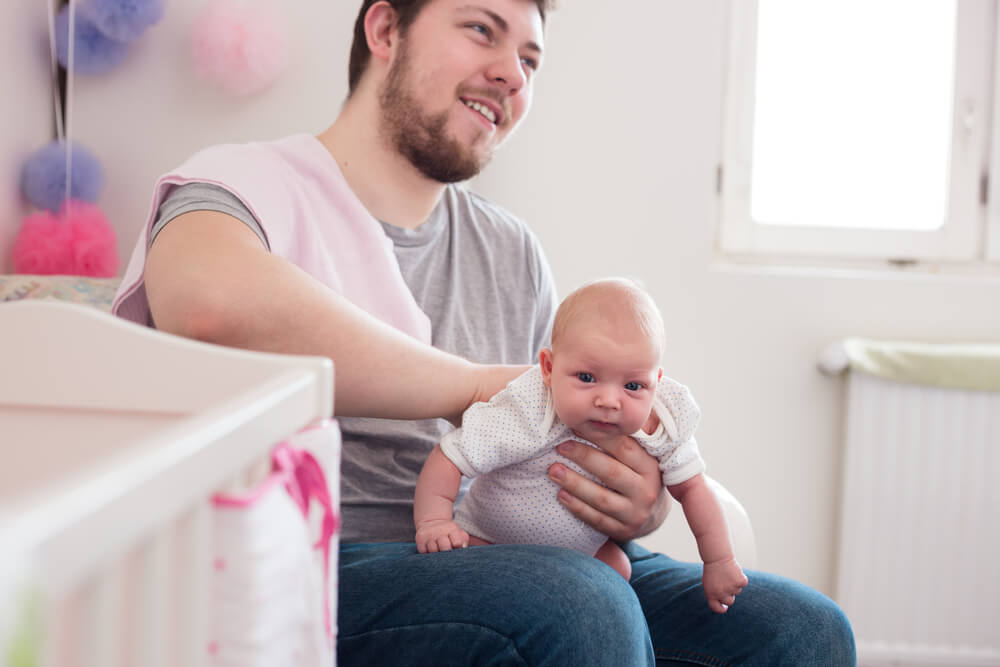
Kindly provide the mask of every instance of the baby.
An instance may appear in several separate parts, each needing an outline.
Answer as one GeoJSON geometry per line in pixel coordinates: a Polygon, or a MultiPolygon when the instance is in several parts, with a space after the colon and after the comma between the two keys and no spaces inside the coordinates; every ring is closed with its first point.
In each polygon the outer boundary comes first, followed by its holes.
{"type": "Polygon", "coordinates": [[[702,475],[705,467],[693,435],[700,413],[687,388],[663,375],[659,365],[664,343],[664,324],[652,298],[634,283],[621,279],[606,279],[587,284],[566,297],[556,313],[550,348],[541,350],[539,364],[517,378],[487,403],[476,403],[464,413],[462,427],[448,434],[428,457],[417,482],[414,509],[417,546],[420,554],[493,543],[523,543],[562,546],[593,555],[629,579],[632,566],[620,546],[574,516],[556,500],[558,488],[548,477],[547,470],[556,460],[591,479],[596,479],[557,453],[555,446],[569,439],[598,448],[608,439],[628,434],[659,460],[664,486],[682,506],[704,562],[703,585],[710,609],[723,614],[748,582],[734,556],[722,510],[702,475]],[[455,509],[462,474],[474,480],[468,492],[455,509]]]}

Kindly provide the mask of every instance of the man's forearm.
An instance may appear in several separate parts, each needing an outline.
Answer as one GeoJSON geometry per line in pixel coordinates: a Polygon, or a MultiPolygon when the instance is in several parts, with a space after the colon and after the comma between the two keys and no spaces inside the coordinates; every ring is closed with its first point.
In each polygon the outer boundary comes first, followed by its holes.
{"type": "Polygon", "coordinates": [[[473,401],[487,398],[520,371],[480,366],[426,345],[374,318],[288,262],[268,252],[245,225],[217,212],[194,212],[176,219],[160,233],[147,258],[146,287],[152,314],[158,329],[214,343],[261,351],[324,356],[334,360],[337,386],[335,411],[338,415],[411,419],[435,417],[456,417],[473,401]]]}

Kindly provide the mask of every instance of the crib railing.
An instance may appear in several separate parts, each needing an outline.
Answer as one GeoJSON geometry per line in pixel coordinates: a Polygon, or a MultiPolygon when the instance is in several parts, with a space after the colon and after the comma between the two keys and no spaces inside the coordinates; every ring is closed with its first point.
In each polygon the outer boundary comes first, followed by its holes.
{"type": "Polygon", "coordinates": [[[0,659],[5,664],[63,666],[202,665],[211,663],[212,496],[218,492],[246,488],[270,471],[269,455],[274,445],[303,428],[329,417],[332,411],[332,364],[326,359],[259,354],[196,343],[145,329],[88,308],[58,303],[22,302],[0,305],[0,444],[5,458],[0,475],[0,659]]]}

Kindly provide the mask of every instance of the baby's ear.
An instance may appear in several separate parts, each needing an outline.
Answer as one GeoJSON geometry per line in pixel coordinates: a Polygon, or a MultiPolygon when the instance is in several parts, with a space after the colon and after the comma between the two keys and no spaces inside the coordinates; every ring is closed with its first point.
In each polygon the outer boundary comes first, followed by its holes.
{"type": "Polygon", "coordinates": [[[663,372],[662,368],[659,368],[657,372],[657,382],[658,382],[662,379],[663,373],[663,372]]]}
{"type": "Polygon", "coordinates": [[[539,362],[543,381],[546,386],[551,388],[552,360],[553,354],[550,348],[543,348],[539,355],[539,362]]]}

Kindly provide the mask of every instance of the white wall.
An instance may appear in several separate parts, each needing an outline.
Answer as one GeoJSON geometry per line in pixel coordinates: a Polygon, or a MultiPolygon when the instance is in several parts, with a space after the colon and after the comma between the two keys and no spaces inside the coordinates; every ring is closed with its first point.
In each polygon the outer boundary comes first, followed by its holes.
{"type": "Polygon", "coordinates": [[[0,273],[12,272],[11,249],[21,221],[31,210],[20,191],[20,170],[28,157],[52,139],[54,106],[51,96],[47,22],[45,4],[36,0],[17,0],[13,2],[0,2],[0,78],[6,91],[0,97],[0,211],[0,273]]]}
{"type": "Polygon", "coordinates": [[[163,19],[137,39],[127,61],[107,75],[76,78],[74,100],[75,135],[98,157],[105,169],[106,184],[100,203],[119,236],[119,251],[123,271],[147,215],[155,179],[204,146],[216,143],[270,139],[294,132],[318,133],[327,127],[335,117],[347,89],[347,51],[356,11],[355,3],[312,0],[278,3],[267,0],[251,0],[247,3],[278,8],[287,24],[290,62],[274,86],[254,96],[233,97],[197,77],[190,59],[190,29],[205,4],[204,0],[170,0],[163,19]]]}
{"type": "MultiPolygon", "coordinates": [[[[794,577],[829,593],[833,588],[840,467],[841,385],[814,371],[818,351],[830,341],[850,334],[932,340],[995,340],[1000,338],[1000,280],[962,277],[758,270],[723,266],[714,258],[714,229],[719,208],[714,193],[715,167],[720,154],[726,0],[631,0],[627,2],[569,1],[549,19],[547,60],[539,78],[534,111],[475,186],[527,219],[545,244],[563,294],[586,278],[625,273],[643,278],[666,313],[671,338],[666,372],[691,386],[704,411],[699,439],[712,473],[743,500],[756,526],[760,567],[794,577]]],[[[302,0],[281,5],[294,29],[292,64],[276,88],[256,98],[233,100],[195,80],[187,64],[187,29],[201,0],[170,0],[165,21],[145,35],[128,62],[109,76],[77,81],[76,134],[104,161],[108,181],[101,203],[118,230],[124,262],[144,221],[153,179],[199,147],[215,142],[271,137],[294,131],[318,132],[332,120],[345,93],[347,52],[357,1],[302,0]]],[[[6,99],[2,136],[33,149],[43,137],[23,140],[8,128],[21,107],[6,99]]],[[[679,511],[665,530],[685,533],[679,511]]],[[[0,15],[6,30],[9,8],[4,3],[0,15]]],[[[689,546],[673,553],[695,558],[689,546]]]]}
{"type": "MultiPolygon", "coordinates": [[[[1000,341],[1000,279],[902,274],[757,269],[726,266],[714,258],[714,229],[718,214],[714,172],[720,156],[726,0],[631,0],[627,2],[565,2],[549,22],[546,61],[538,81],[533,113],[479,182],[478,187],[530,221],[547,250],[563,294],[585,279],[610,274],[641,276],[665,312],[670,340],[665,371],[690,386],[704,411],[698,437],[711,474],[728,486],[747,507],[756,530],[759,568],[791,576],[830,594],[833,590],[840,479],[842,384],[815,371],[816,356],[826,343],[848,335],[940,341],[1000,341]]],[[[681,532],[683,521],[678,511],[664,532],[681,532]]],[[[679,552],[690,559],[698,556],[691,546],[679,552]]]]}

